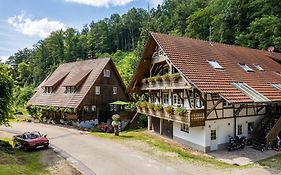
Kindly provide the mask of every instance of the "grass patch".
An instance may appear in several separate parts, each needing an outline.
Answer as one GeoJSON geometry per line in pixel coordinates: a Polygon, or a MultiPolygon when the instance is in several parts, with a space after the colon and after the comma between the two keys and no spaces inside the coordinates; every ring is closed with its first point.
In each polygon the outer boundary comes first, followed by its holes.
{"type": "Polygon", "coordinates": [[[122,132],[119,137],[115,136],[114,135],[109,133],[95,132],[91,133],[92,135],[100,137],[117,141],[127,141],[134,140],[141,141],[148,144],[161,151],[166,152],[173,152],[178,154],[180,158],[187,160],[195,161],[209,164],[210,165],[215,165],[216,167],[225,168],[231,168],[238,167],[233,165],[225,163],[214,158],[202,155],[197,155],[179,146],[174,145],[170,144],[166,141],[156,136],[146,133],[144,129],[139,129],[141,130],[136,130],[126,131],[122,132]]]}
{"type": "Polygon", "coordinates": [[[277,154],[279,155],[276,155],[272,157],[259,161],[257,162],[261,165],[264,166],[278,170],[280,170],[281,172],[281,154],[277,154]]]}
{"type": "MultiPolygon", "coordinates": [[[[45,175],[49,173],[45,170],[45,168],[41,162],[41,152],[23,152],[19,150],[15,150],[15,154],[8,154],[1,151],[0,152],[0,175],[20,175],[18,174],[25,175],[45,175]]],[[[0,138],[0,140],[2,140],[9,141],[11,144],[12,140],[10,139],[4,138],[0,138]]]]}

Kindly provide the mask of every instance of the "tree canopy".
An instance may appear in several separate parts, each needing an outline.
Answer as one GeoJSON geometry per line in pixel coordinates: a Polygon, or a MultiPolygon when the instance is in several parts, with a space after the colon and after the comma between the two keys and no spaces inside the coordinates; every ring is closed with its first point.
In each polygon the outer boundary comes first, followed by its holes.
{"type": "Polygon", "coordinates": [[[133,8],[123,15],[113,14],[109,17],[98,21],[93,21],[89,24],[85,24],[80,32],[72,27],[64,31],[61,30],[53,32],[50,36],[37,42],[32,48],[20,50],[9,58],[7,63],[13,68],[12,77],[22,86],[36,86],[43,81],[45,77],[57,68],[59,64],[73,61],[106,56],[111,56],[116,64],[119,71],[126,84],[128,84],[131,78],[148,35],[150,31],[166,33],[181,36],[185,36],[200,39],[209,40],[230,44],[235,44],[258,49],[265,49],[270,46],[274,46],[279,51],[281,51],[281,10],[281,3],[277,0],[204,0],[165,0],[162,5],[148,11],[140,8],[133,8]]]}
{"type": "Polygon", "coordinates": [[[0,65],[0,125],[3,124],[5,124],[7,121],[9,111],[9,107],[11,103],[12,95],[13,81],[8,72],[9,72],[7,65],[1,64],[0,65]]]}

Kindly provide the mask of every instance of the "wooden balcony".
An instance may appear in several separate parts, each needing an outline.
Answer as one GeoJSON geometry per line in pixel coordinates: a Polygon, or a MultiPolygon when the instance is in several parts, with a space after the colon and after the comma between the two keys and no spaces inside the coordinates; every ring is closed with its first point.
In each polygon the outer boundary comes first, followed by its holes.
{"type": "Polygon", "coordinates": [[[205,114],[204,109],[194,109],[188,110],[186,114],[182,116],[174,114],[170,114],[163,111],[156,111],[148,109],[147,108],[143,109],[138,108],[136,112],[151,116],[177,122],[182,123],[188,124],[191,127],[201,126],[205,126],[205,114]]]}
{"type": "Polygon", "coordinates": [[[176,80],[170,79],[172,80],[157,80],[153,82],[146,82],[142,84],[141,89],[142,90],[157,90],[174,89],[190,89],[191,87],[191,85],[182,78],[180,78],[176,80]]]}

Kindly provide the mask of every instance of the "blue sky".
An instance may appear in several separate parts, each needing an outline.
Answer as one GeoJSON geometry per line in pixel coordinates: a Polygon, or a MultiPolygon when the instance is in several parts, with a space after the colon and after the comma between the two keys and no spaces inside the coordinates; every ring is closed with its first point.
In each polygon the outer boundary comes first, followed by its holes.
{"type": "Polygon", "coordinates": [[[84,24],[89,24],[92,20],[97,21],[106,17],[110,17],[110,15],[114,13],[125,14],[131,7],[143,8],[147,9],[148,2],[152,8],[164,0],[1,0],[0,11],[0,60],[4,61],[7,57],[20,50],[26,47],[29,48],[38,41],[48,36],[51,31],[62,29],[69,27],[73,27],[80,30],[84,24]]]}

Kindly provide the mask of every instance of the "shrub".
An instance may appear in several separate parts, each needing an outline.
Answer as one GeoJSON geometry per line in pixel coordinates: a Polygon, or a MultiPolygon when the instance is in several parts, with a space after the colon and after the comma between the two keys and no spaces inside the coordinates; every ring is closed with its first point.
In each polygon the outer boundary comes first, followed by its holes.
{"type": "Polygon", "coordinates": [[[186,114],[187,113],[187,109],[186,109],[182,107],[178,107],[177,109],[176,107],[175,113],[178,115],[182,116],[186,114]]]}
{"type": "Polygon", "coordinates": [[[163,109],[163,105],[162,104],[158,104],[154,106],[154,110],[157,111],[161,111],[163,109]]]}
{"type": "Polygon", "coordinates": [[[120,115],[116,114],[115,114],[112,116],[112,120],[115,121],[119,121],[120,119],[120,115]]]}
{"type": "Polygon", "coordinates": [[[164,107],[164,112],[171,114],[173,113],[173,109],[174,110],[172,105],[171,105],[164,107]]]}
{"type": "Polygon", "coordinates": [[[143,128],[147,127],[147,116],[143,115],[139,115],[139,116],[136,121],[136,128],[143,128]]]}

